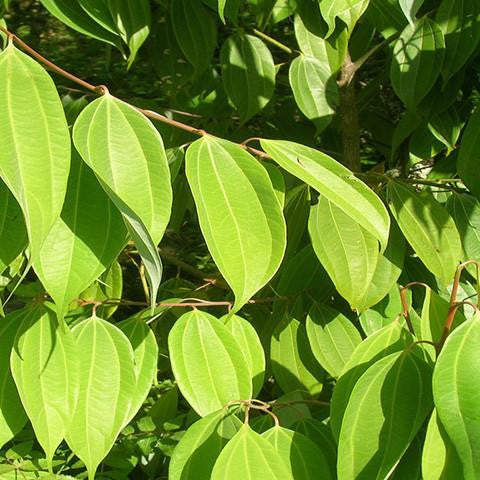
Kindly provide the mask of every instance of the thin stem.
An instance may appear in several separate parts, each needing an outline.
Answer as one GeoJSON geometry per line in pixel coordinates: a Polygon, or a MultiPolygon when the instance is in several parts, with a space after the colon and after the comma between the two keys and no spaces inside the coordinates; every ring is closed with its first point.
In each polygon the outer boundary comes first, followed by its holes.
{"type": "Polygon", "coordinates": [[[291,55],[294,54],[294,50],[283,44],[277,40],[271,37],[259,30],[253,27],[252,31],[254,34],[266,42],[271,44],[291,55]]]}
{"type": "MultiPolygon", "coordinates": [[[[108,90],[105,85],[95,86],[72,74],[44,57],[17,36],[0,25],[0,30],[7,35],[10,40],[14,42],[44,65],[58,74],[64,77],[90,91],[98,95],[104,95],[108,90]]],[[[188,132],[194,135],[201,136],[208,135],[208,132],[167,117],[151,110],[146,110],[131,104],[129,104],[147,117],[161,122],[168,125],[188,132]]],[[[271,158],[267,153],[249,146],[244,146],[239,144],[240,146],[254,155],[265,158],[271,158]]]]}

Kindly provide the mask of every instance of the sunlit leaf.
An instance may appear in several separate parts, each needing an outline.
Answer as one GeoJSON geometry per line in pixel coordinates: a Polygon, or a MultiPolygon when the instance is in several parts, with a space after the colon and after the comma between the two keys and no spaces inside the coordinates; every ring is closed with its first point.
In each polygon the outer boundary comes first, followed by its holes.
{"type": "Polygon", "coordinates": [[[169,335],[168,340],[169,353],[173,372],[181,392],[195,411],[201,415],[205,416],[224,407],[228,402],[249,399],[252,393],[252,378],[248,364],[239,345],[231,333],[220,320],[205,312],[195,310],[185,314],[176,322],[169,335]]]}
{"type": "Polygon", "coordinates": [[[431,367],[412,350],[394,353],[374,363],[358,380],[353,390],[344,415],[339,439],[338,464],[338,476],[339,480],[352,478],[359,479],[385,478],[400,459],[415,436],[433,405],[431,386],[431,367]]]}
{"type": "Polygon", "coordinates": [[[70,142],[68,129],[60,99],[52,80],[43,68],[31,58],[18,50],[11,43],[0,55],[0,145],[0,176],[11,191],[20,205],[24,215],[30,243],[31,256],[35,267],[41,247],[53,225],[60,215],[65,195],[70,165],[70,142]]]}
{"type": "Polygon", "coordinates": [[[311,186],[347,215],[357,222],[378,240],[384,250],[388,241],[390,219],[383,203],[373,191],[369,189],[366,185],[355,177],[351,171],[327,155],[312,148],[288,141],[270,140],[261,139],[261,145],[282,168],[311,186]]]}
{"type": "Polygon", "coordinates": [[[77,345],[77,356],[80,367],[78,401],[68,429],[67,442],[73,453],[84,462],[88,470],[90,480],[94,479],[97,467],[109,452],[129,416],[136,383],[134,355],[129,339],[114,325],[94,316],[75,326],[73,332],[77,345]]]}
{"type": "Polygon", "coordinates": [[[186,162],[186,173],[196,204],[201,229],[210,252],[217,266],[235,293],[235,311],[242,307],[253,295],[269,281],[277,270],[283,257],[286,242],[285,221],[270,180],[264,168],[248,153],[235,144],[209,136],[205,136],[191,145],[187,151],[186,162]]]}
{"type": "Polygon", "coordinates": [[[478,401],[480,360],[478,353],[480,346],[480,318],[476,314],[472,319],[465,322],[454,330],[448,338],[438,358],[433,375],[433,387],[434,399],[439,418],[455,448],[464,468],[464,479],[469,480],[477,479],[480,474],[480,450],[478,446],[480,423],[480,405],[478,401]]]}
{"type": "Polygon", "coordinates": [[[16,336],[10,362],[12,374],[22,403],[35,432],[36,437],[45,452],[50,466],[57,448],[64,438],[70,425],[79,392],[78,373],[79,367],[82,363],[78,356],[79,351],[76,347],[74,337],[66,325],[60,326],[53,311],[43,306],[37,306],[20,318],[22,323],[16,336]]]}
{"type": "Polygon", "coordinates": [[[284,461],[268,440],[262,437],[251,429],[248,425],[244,425],[240,430],[229,442],[222,451],[219,456],[212,471],[211,480],[240,480],[248,478],[256,478],[261,475],[262,480],[291,480],[291,475],[284,461]]]}
{"type": "Polygon", "coordinates": [[[309,312],[306,322],[306,326],[308,337],[312,351],[318,361],[327,372],[333,377],[338,377],[344,368],[356,347],[361,343],[362,339],[360,334],[351,321],[342,314],[327,305],[316,303],[309,312]]]}

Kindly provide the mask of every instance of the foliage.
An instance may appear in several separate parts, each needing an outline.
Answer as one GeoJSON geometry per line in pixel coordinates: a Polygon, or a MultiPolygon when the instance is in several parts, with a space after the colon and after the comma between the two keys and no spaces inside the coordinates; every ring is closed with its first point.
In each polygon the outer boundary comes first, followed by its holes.
{"type": "Polygon", "coordinates": [[[480,263],[480,197],[478,161],[480,2],[469,0],[3,0],[0,9],[0,478],[230,480],[239,478],[284,479],[476,479],[480,477],[480,356],[479,271],[480,263]]]}

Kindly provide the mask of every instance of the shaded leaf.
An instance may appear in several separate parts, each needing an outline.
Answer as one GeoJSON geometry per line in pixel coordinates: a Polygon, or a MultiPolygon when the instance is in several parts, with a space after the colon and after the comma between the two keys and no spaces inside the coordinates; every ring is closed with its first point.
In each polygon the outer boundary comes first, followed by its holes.
{"type": "Polygon", "coordinates": [[[275,68],[272,56],[269,50],[259,38],[243,33],[238,33],[229,37],[222,46],[220,54],[220,60],[222,68],[222,79],[225,90],[230,101],[239,112],[242,122],[246,122],[265,107],[272,97],[275,84],[275,68]]]}

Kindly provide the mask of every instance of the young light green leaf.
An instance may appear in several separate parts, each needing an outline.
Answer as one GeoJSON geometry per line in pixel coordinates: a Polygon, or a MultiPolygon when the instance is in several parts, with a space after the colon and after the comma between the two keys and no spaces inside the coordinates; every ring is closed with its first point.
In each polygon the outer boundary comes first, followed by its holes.
{"type": "Polygon", "coordinates": [[[78,372],[81,362],[78,357],[78,351],[72,334],[66,325],[60,326],[54,313],[50,308],[39,305],[22,317],[22,324],[18,331],[11,354],[10,363],[12,373],[22,403],[35,432],[36,437],[46,454],[47,461],[50,466],[57,448],[67,433],[75,407],[79,391],[78,372]]]}
{"type": "Polygon", "coordinates": [[[278,269],[284,255],[286,239],[285,221],[270,180],[264,168],[248,153],[235,144],[209,136],[205,136],[192,144],[187,151],[186,160],[186,174],[196,205],[201,229],[210,252],[216,264],[235,294],[235,302],[234,311],[238,311],[250,298],[270,280],[278,269]]]}
{"type": "Polygon", "coordinates": [[[4,182],[0,178],[0,275],[4,270],[27,246],[28,242],[27,232],[25,227],[25,223],[22,211],[18,203],[15,198],[8,189],[4,182]]]}
{"type": "Polygon", "coordinates": [[[463,261],[472,260],[480,261],[480,202],[474,197],[467,194],[463,194],[453,193],[447,202],[446,206],[453,218],[459,232],[464,253],[463,261]]]}
{"type": "Polygon", "coordinates": [[[148,37],[150,33],[151,16],[150,7],[150,2],[147,0],[108,0],[108,8],[110,12],[117,30],[122,39],[128,46],[130,53],[128,60],[128,69],[132,65],[140,48],[148,37]]]}
{"type": "Polygon", "coordinates": [[[181,0],[176,0],[170,4],[171,20],[176,39],[183,53],[190,64],[194,67],[195,75],[198,78],[209,66],[211,62],[215,48],[217,39],[217,32],[216,23],[214,18],[201,1],[181,0]]]}
{"type": "Polygon", "coordinates": [[[478,446],[478,434],[480,427],[480,405],[478,401],[480,360],[478,353],[480,346],[480,319],[477,313],[472,319],[465,322],[454,330],[448,338],[438,358],[433,375],[433,387],[434,399],[439,418],[455,448],[463,465],[465,480],[474,480],[480,476],[480,450],[478,446]]]}
{"type": "Polygon", "coordinates": [[[288,141],[270,140],[261,139],[261,144],[263,149],[272,156],[275,161],[283,168],[290,173],[311,186],[347,215],[357,222],[370,233],[380,242],[382,251],[386,248],[389,233],[390,219],[384,204],[375,193],[353,175],[351,171],[327,155],[312,148],[288,141]]]}
{"type": "Polygon", "coordinates": [[[207,313],[196,310],[183,315],[173,326],[168,337],[168,347],[174,376],[183,395],[193,408],[199,415],[204,416],[222,408],[230,401],[249,399],[252,393],[252,380],[250,368],[237,341],[221,321],[207,313]]]}
{"type": "Polygon", "coordinates": [[[43,6],[53,15],[66,25],[75,30],[98,40],[103,41],[117,47],[121,46],[120,38],[110,30],[106,29],[91,17],[81,5],[79,2],[73,2],[70,0],[40,0],[43,6]]]}
{"type": "Polygon", "coordinates": [[[353,390],[344,415],[339,439],[338,462],[338,480],[359,479],[386,478],[403,455],[418,431],[433,405],[431,389],[431,367],[411,349],[404,352],[394,353],[376,362],[360,377],[353,390]]]}
{"type": "Polygon", "coordinates": [[[439,280],[444,286],[452,281],[459,261],[462,257],[460,237],[453,220],[446,210],[437,202],[431,194],[427,192],[417,193],[410,188],[400,183],[391,181],[387,188],[388,203],[389,207],[405,237],[424,264],[439,280]]]}
{"type": "Polygon", "coordinates": [[[424,0],[399,0],[400,6],[405,16],[411,25],[414,25],[416,15],[418,11],[423,4],[424,0]]]}
{"type": "Polygon", "coordinates": [[[71,419],[66,439],[71,451],[85,463],[90,480],[94,479],[97,467],[109,452],[130,414],[136,384],[134,354],[128,338],[115,326],[97,317],[92,317],[76,325],[73,330],[78,352],[77,357],[80,365],[78,402],[71,419]]]}
{"type": "Polygon", "coordinates": [[[469,120],[463,134],[457,164],[458,173],[469,190],[478,198],[480,198],[480,173],[477,167],[477,154],[480,143],[480,109],[477,109],[469,120]]]}
{"type": "Polygon", "coordinates": [[[11,44],[0,54],[0,136],[2,147],[0,151],[0,175],[22,208],[30,242],[31,258],[35,267],[43,243],[60,214],[65,195],[70,165],[70,141],[68,128],[61,102],[52,80],[43,68],[30,57],[24,54],[11,44]]]}
{"type": "Polygon", "coordinates": [[[221,409],[199,420],[189,427],[185,434],[175,448],[169,466],[169,480],[210,480],[213,467],[219,455],[227,443],[239,430],[243,423],[231,412],[221,409]]]}
{"type": "Polygon", "coordinates": [[[10,360],[11,352],[14,347],[14,341],[24,316],[29,313],[24,308],[8,315],[1,321],[0,328],[0,448],[13,438],[25,425],[27,421],[27,417],[23,408],[10,368],[10,360]]]}
{"type": "Polygon", "coordinates": [[[254,327],[245,319],[236,315],[227,315],[221,318],[227,328],[232,334],[239,345],[243,353],[249,367],[253,388],[252,397],[255,398],[263,386],[265,374],[265,354],[259,337],[254,327]]]}
{"type": "Polygon", "coordinates": [[[243,480],[247,478],[259,478],[259,474],[263,480],[291,480],[291,475],[283,459],[267,439],[264,438],[252,430],[248,425],[244,425],[240,430],[228,443],[220,454],[214,466],[210,480],[243,480]]]}
{"type": "Polygon", "coordinates": [[[339,312],[324,304],[315,303],[309,312],[306,322],[306,328],[308,337],[313,354],[323,368],[333,377],[338,377],[341,373],[356,347],[361,343],[362,339],[360,334],[351,321],[339,312]]]}
{"type": "Polygon", "coordinates": [[[393,88],[395,92],[408,108],[414,109],[432,88],[440,73],[445,53],[445,42],[443,33],[439,26],[431,19],[425,17],[406,27],[394,45],[392,66],[390,75],[393,88]]]}
{"type": "Polygon", "coordinates": [[[127,232],[121,214],[102,189],[93,173],[74,151],[66,198],[61,215],[52,228],[41,249],[37,266],[37,273],[44,286],[56,303],[59,319],[63,317],[70,303],[79,297],[80,293],[92,284],[112,263],[126,244],[127,232]]]}
{"type": "Polygon", "coordinates": [[[410,344],[414,342],[414,337],[396,321],[379,330],[368,337],[360,343],[351,356],[335,386],[331,403],[330,424],[334,437],[338,440],[342,423],[343,417],[353,389],[358,380],[369,367],[379,360],[392,353],[401,351],[410,344]]]}
{"type": "Polygon", "coordinates": [[[339,100],[339,94],[337,84],[331,73],[329,66],[323,64],[315,58],[301,55],[294,59],[290,66],[289,75],[289,81],[292,88],[296,103],[304,115],[316,125],[317,132],[321,132],[331,121],[335,112],[335,108],[338,104],[339,100]]]}
{"type": "Polygon", "coordinates": [[[422,456],[422,466],[423,480],[440,480],[452,478],[465,478],[463,472],[463,467],[456,451],[438,417],[436,409],[434,409],[430,418],[427,429],[422,456]]]}
{"type": "Polygon", "coordinates": [[[313,394],[319,393],[322,389],[322,384],[324,373],[314,356],[311,349],[305,326],[300,320],[295,317],[301,312],[286,312],[275,329],[271,339],[270,352],[272,369],[276,380],[283,391],[287,393],[296,390],[305,390],[313,394]]]}
{"type": "Polygon", "coordinates": [[[84,109],[76,121],[73,133],[74,143],[83,159],[95,173],[105,191],[122,214],[132,237],[143,260],[150,283],[152,304],[156,299],[156,295],[161,278],[162,268],[157,246],[163,235],[171,214],[172,196],[169,168],[161,136],[149,120],[132,107],[113,97],[107,93],[84,109]],[[140,190],[137,185],[143,185],[140,190]]]}
{"type": "Polygon", "coordinates": [[[275,68],[273,59],[269,50],[259,38],[243,33],[238,33],[229,37],[222,46],[220,54],[220,60],[222,68],[222,79],[225,90],[230,101],[239,112],[242,122],[246,122],[265,107],[272,97],[275,85],[275,68]]]}
{"type": "Polygon", "coordinates": [[[332,34],[335,29],[335,21],[337,17],[346,24],[350,35],[351,35],[356,24],[368,7],[370,0],[322,0],[320,3],[320,8],[322,15],[328,26],[328,31],[325,38],[327,38],[332,34]]]}
{"type": "Polygon", "coordinates": [[[334,283],[337,290],[349,303],[352,309],[359,309],[375,273],[379,256],[379,250],[376,238],[326,198],[321,195],[317,205],[311,207],[308,229],[313,247],[318,258],[334,283]]]}
{"type": "Polygon", "coordinates": [[[442,0],[437,10],[435,20],[440,27],[444,34],[446,47],[445,60],[441,69],[441,73],[445,83],[457,72],[460,70],[476,51],[480,40],[480,6],[475,0],[442,0]]]}
{"type": "Polygon", "coordinates": [[[278,166],[272,163],[268,162],[261,163],[266,170],[270,179],[277,198],[283,211],[285,204],[286,188],[285,181],[284,177],[278,166]]]}
{"type": "Polygon", "coordinates": [[[131,401],[130,414],[124,423],[127,424],[136,414],[145,400],[156,378],[157,373],[158,349],[157,341],[153,332],[144,320],[134,316],[129,319],[124,320],[117,325],[120,330],[124,333],[129,340],[133,349],[135,364],[135,370],[136,382],[133,395],[131,401]]]}
{"type": "Polygon", "coordinates": [[[333,479],[328,462],[324,454],[317,444],[301,433],[278,426],[275,426],[262,434],[262,437],[268,440],[287,465],[289,471],[292,479],[333,479]]]}

